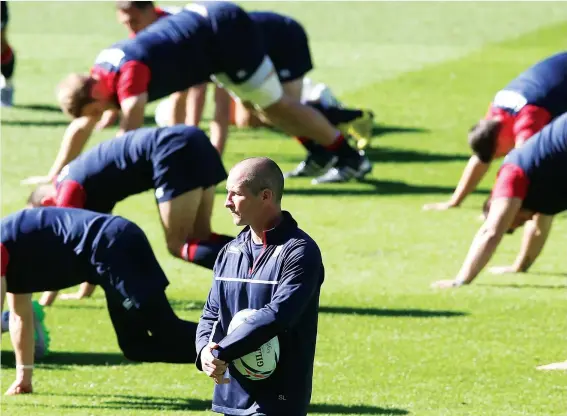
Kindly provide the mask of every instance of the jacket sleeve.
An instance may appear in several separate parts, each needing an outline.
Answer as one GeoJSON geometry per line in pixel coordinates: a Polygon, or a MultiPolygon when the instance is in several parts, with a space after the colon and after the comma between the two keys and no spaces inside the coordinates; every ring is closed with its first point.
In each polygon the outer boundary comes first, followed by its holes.
{"type": "Polygon", "coordinates": [[[222,360],[229,362],[253,351],[279,333],[292,327],[302,315],[311,298],[316,294],[323,278],[323,268],[321,254],[315,242],[300,241],[286,256],[278,287],[270,303],[257,311],[230,334],[219,342],[219,348],[213,351],[213,355],[222,360]]]}
{"type": "MultiPolygon", "coordinates": [[[[219,307],[218,286],[217,281],[213,278],[213,283],[206,302],[204,306],[202,314],[200,318],[196,332],[196,342],[195,340],[197,354],[196,365],[199,370],[202,370],[201,365],[201,359],[200,357],[202,349],[210,342],[215,331],[219,317],[219,307]]],[[[218,262],[221,256],[220,254],[213,270],[213,276],[215,276],[218,262]]]]}

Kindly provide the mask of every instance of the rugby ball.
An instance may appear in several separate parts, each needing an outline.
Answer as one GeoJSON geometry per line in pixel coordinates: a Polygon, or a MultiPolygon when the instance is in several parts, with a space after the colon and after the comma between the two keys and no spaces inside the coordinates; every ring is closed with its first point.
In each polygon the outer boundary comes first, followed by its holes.
{"type": "MultiPolygon", "coordinates": [[[[248,379],[253,380],[263,380],[269,377],[276,369],[280,354],[279,342],[276,336],[254,351],[242,357],[238,358],[233,361],[234,366],[238,372],[248,379]]],[[[228,335],[235,329],[258,311],[254,309],[244,309],[235,314],[228,327],[228,335]]]]}

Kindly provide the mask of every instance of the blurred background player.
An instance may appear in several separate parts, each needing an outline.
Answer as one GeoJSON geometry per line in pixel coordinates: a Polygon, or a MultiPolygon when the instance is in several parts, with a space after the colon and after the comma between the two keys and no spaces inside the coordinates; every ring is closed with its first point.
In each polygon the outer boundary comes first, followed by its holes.
{"type": "Polygon", "coordinates": [[[11,107],[13,103],[14,88],[12,80],[15,64],[15,55],[13,50],[8,42],[7,35],[7,27],[9,18],[7,2],[2,0],[0,3],[1,8],[0,13],[1,28],[0,37],[1,52],[0,59],[1,60],[0,67],[2,77],[0,81],[0,106],[11,107]]]}
{"type": "MultiPolygon", "coordinates": [[[[225,180],[227,176],[220,157],[203,131],[195,127],[178,125],[165,128],[143,128],[128,132],[121,136],[100,143],[75,159],[61,171],[54,184],[40,185],[31,195],[28,202],[31,206],[52,206],[82,208],[101,213],[111,213],[117,203],[129,196],[153,189],[158,207],[168,249],[173,256],[211,269],[219,251],[233,237],[212,233],[211,221],[216,185],[225,180]]],[[[41,301],[42,305],[51,305],[57,293],[45,294],[41,301]]],[[[79,297],[89,296],[94,288],[82,285],[79,297]]]]}
{"type": "MultiPolygon", "coordinates": [[[[169,7],[163,8],[155,6],[153,1],[116,1],[115,5],[116,9],[117,21],[127,29],[129,38],[133,38],[136,34],[161,18],[176,13],[182,9],[169,7]]],[[[177,106],[177,110],[173,113],[169,112],[166,117],[169,125],[179,124],[184,122],[186,91],[172,94],[170,99],[172,104],[177,106]]],[[[107,109],[103,114],[100,121],[96,125],[96,129],[102,129],[114,124],[118,119],[120,112],[118,109],[107,109]]]]}
{"type": "MultiPolygon", "coordinates": [[[[321,93],[313,100],[305,100],[303,93],[305,76],[313,67],[307,33],[301,24],[290,17],[272,12],[255,11],[247,13],[260,30],[268,55],[272,61],[285,94],[292,98],[305,104],[310,104],[324,115],[333,125],[338,126],[344,134],[353,134],[364,148],[371,135],[373,123],[373,113],[369,111],[342,108],[336,101],[332,104],[321,99],[321,93]]],[[[237,98],[231,99],[228,93],[217,86],[215,90],[215,107],[214,116],[210,126],[211,140],[221,154],[224,149],[232,114],[234,123],[239,127],[271,125],[270,121],[246,106],[237,98]]],[[[187,110],[187,125],[199,125],[204,108],[206,93],[206,83],[190,89],[187,110]]],[[[311,174],[322,173],[333,158],[332,154],[311,140],[301,138],[300,143],[308,141],[314,144],[307,144],[307,148],[323,149],[317,155],[320,163],[319,172],[314,170],[311,174]],[[326,158],[320,155],[330,153],[326,158]]],[[[311,96],[315,90],[313,86],[311,96]]]]}
{"type": "Polygon", "coordinates": [[[134,38],[120,42],[100,52],[90,75],[71,74],[59,85],[58,98],[63,110],[74,118],[66,131],[56,159],[46,177],[27,178],[26,183],[39,183],[53,180],[63,167],[80,153],[105,109],[120,107],[122,115],[120,126],[120,133],[140,127],[143,122],[146,103],[203,83],[210,77],[241,99],[262,112],[272,123],[293,136],[312,138],[337,156],[337,166],[326,173],[322,182],[344,182],[354,178],[362,178],[372,170],[369,159],[351,147],[343,134],[329,123],[321,113],[287,96],[284,92],[264,47],[257,26],[241,8],[229,2],[211,2],[204,5],[192,3],[176,14],[160,19],[151,25],[152,30],[143,30],[134,38]]]}
{"type": "Polygon", "coordinates": [[[530,246],[533,249],[526,254],[526,266],[531,265],[541,250],[547,238],[553,216],[567,209],[567,112],[549,124],[520,148],[515,149],[507,155],[499,172],[487,207],[488,211],[487,218],[475,236],[464,262],[455,279],[435,282],[434,286],[443,288],[457,287],[471,283],[486,265],[495,251],[505,233],[512,231],[537,215],[542,218],[539,220],[548,225],[540,235],[534,235],[535,239],[530,246]]]}
{"type": "Polygon", "coordinates": [[[324,268],[318,244],[300,228],[290,213],[281,209],[284,184],[283,174],[275,162],[267,158],[250,158],[242,161],[231,169],[227,183],[227,195],[225,206],[230,210],[234,225],[246,227],[220,254],[215,265],[215,277],[197,329],[196,343],[198,355],[197,367],[215,380],[212,410],[228,415],[306,416],[312,393],[312,381],[317,332],[320,292],[324,277],[324,268]],[[227,363],[252,352],[275,336],[279,339],[280,355],[276,371],[265,381],[249,381],[231,367],[225,375],[227,363]],[[258,311],[229,334],[227,328],[236,313],[249,308],[258,311]]]}
{"type": "Polygon", "coordinates": [[[468,195],[474,191],[489,168],[492,160],[503,157],[515,147],[519,147],[528,139],[540,130],[553,119],[567,111],[567,52],[562,52],[547,58],[526,70],[496,94],[484,119],[475,125],[469,133],[469,143],[474,153],[470,159],[453,194],[449,201],[424,205],[425,210],[443,210],[459,206],[468,195]]]}
{"type": "Polygon", "coordinates": [[[32,378],[34,363],[34,326],[32,296],[35,292],[58,290],[77,285],[85,280],[101,286],[105,292],[109,314],[121,349],[127,359],[143,362],[195,363],[195,339],[196,323],[181,320],[172,309],[164,292],[169,283],[159,264],[143,231],[133,223],[123,218],[80,209],[44,207],[22,210],[3,218],[1,222],[1,305],[6,293],[10,310],[10,332],[16,359],[16,379],[6,392],[10,395],[32,393],[32,378]]]}

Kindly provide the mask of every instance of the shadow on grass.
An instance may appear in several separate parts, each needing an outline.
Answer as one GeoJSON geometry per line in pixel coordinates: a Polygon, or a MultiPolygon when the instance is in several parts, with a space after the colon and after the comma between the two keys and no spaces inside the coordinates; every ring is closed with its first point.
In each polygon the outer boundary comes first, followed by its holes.
{"type": "MultiPolygon", "coordinates": [[[[83,300],[73,301],[75,303],[69,303],[66,301],[59,300],[52,306],[46,309],[48,312],[53,309],[71,309],[73,310],[78,309],[101,310],[106,309],[106,304],[96,304],[92,303],[89,299],[81,299],[83,300]]],[[[204,301],[190,300],[185,300],[169,299],[170,304],[174,310],[202,310],[204,305],[204,301]]]]}
{"type": "MultiPolygon", "coordinates": [[[[92,400],[100,400],[102,401],[92,405],[68,405],[66,404],[58,406],[66,409],[122,409],[145,410],[178,411],[205,411],[211,409],[211,400],[192,399],[175,397],[140,396],[119,394],[115,395],[83,394],[79,393],[71,393],[67,394],[46,394],[43,396],[78,397],[82,397],[92,400]]],[[[407,410],[395,408],[388,408],[360,405],[348,406],[344,405],[315,403],[309,407],[309,413],[346,414],[393,415],[406,415],[410,413],[407,410]]]]}
{"type": "Polygon", "coordinates": [[[408,410],[395,408],[388,408],[360,405],[351,406],[331,404],[312,404],[309,408],[309,413],[341,414],[347,414],[359,415],[363,414],[374,415],[405,415],[409,414],[408,410]]]}
{"type": "Polygon", "coordinates": [[[15,109],[20,109],[36,111],[45,112],[49,112],[62,113],[62,111],[60,107],[56,105],[46,104],[17,104],[12,107],[15,109]]]}
{"type": "MultiPolygon", "coordinates": [[[[48,356],[36,362],[36,367],[40,368],[55,369],[65,366],[71,366],[75,365],[86,366],[103,366],[126,365],[135,365],[140,363],[127,360],[122,354],[116,353],[79,352],[70,352],[56,351],[50,353],[48,356]]],[[[13,368],[15,364],[14,353],[2,350],[1,359],[1,367],[13,368]]]]}
{"type": "Polygon", "coordinates": [[[372,129],[371,137],[374,138],[389,134],[393,134],[400,133],[398,134],[411,133],[429,133],[430,131],[429,129],[418,127],[411,127],[392,125],[386,125],[375,123],[372,129]]]}
{"type": "Polygon", "coordinates": [[[413,163],[443,162],[454,161],[468,161],[471,155],[457,154],[448,154],[428,152],[421,152],[416,150],[404,149],[398,149],[390,147],[379,147],[370,148],[365,151],[366,155],[374,162],[378,162],[413,163]]]}
{"type": "Polygon", "coordinates": [[[2,120],[3,125],[11,126],[34,127],[34,126],[41,127],[56,127],[65,126],[69,125],[69,121],[57,120],[2,120]]]}
{"type": "Polygon", "coordinates": [[[392,309],[370,308],[345,307],[337,306],[320,306],[319,311],[321,313],[325,313],[351,315],[376,316],[381,317],[407,317],[424,318],[447,317],[456,317],[469,315],[468,313],[459,311],[441,310],[408,309],[392,309]]]}
{"type": "MultiPolygon", "coordinates": [[[[418,195],[435,194],[444,195],[453,193],[454,187],[412,184],[401,181],[394,181],[370,179],[359,180],[359,183],[372,186],[362,189],[350,188],[348,183],[344,184],[324,185],[315,185],[308,188],[299,188],[295,189],[286,187],[285,194],[290,195],[327,196],[337,195],[360,196],[373,195],[377,194],[382,195],[398,195],[411,194],[418,195]]],[[[488,195],[490,191],[481,189],[474,192],[475,194],[488,195]]],[[[225,191],[219,188],[216,193],[225,193],[225,191]]],[[[288,183],[293,183],[291,179],[288,183]]]]}
{"type": "Polygon", "coordinates": [[[498,284],[479,283],[476,285],[480,286],[500,288],[523,289],[550,289],[554,290],[559,289],[566,289],[567,285],[563,284],[557,285],[531,284],[498,284]]]}

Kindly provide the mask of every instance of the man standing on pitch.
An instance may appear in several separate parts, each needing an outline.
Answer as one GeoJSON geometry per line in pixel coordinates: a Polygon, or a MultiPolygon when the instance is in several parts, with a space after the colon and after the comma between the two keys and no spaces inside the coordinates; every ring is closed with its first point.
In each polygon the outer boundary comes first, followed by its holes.
{"type": "Polygon", "coordinates": [[[320,287],[324,278],[324,268],[318,246],[298,225],[289,213],[280,209],[284,183],[283,175],[276,163],[267,158],[250,158],[239,163],[230,171],[227,183],[228,194],[225,205],[230,211],[235,225],[247,226],[235,239],[221,250],[214,267],[214,280],[197,329],[197,366],[216,382],[211,410],[228,415],[306,415],[311,396],[313,367],[317,330],[320,287]],[[275,336],[279,338],[281,355],[275,372],[266,380],[252,381],[245,378],[230,364],[232,360],[250,353],[275,336]],[[228,326],[234,315],[246,308],[256,309],[257,313],[227,335],[228,326]]]}

